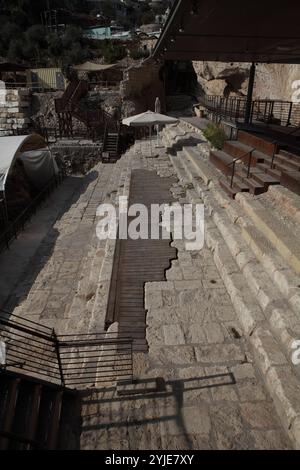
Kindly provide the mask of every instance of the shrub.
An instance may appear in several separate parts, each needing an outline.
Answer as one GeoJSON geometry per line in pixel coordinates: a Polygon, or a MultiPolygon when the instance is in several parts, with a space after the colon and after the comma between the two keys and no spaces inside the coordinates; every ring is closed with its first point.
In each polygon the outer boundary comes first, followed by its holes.
{"type": "Polygon", "coordinates": [[[214,124],[211,123],[207,125],[207,126],[203,131],[203,133],[206,138],[212,145],[218,149],[222,149],[226,140],[227,140],[227,136],[224,130],[218,126],[214,124]]]}
{"type": "Polygon", "coordinates": [[[138,49],[137,50],[133,50],[130,55],[132,59],[137,60],[148,58],[150,56],[150,52],[148,50],[138,49]]]}

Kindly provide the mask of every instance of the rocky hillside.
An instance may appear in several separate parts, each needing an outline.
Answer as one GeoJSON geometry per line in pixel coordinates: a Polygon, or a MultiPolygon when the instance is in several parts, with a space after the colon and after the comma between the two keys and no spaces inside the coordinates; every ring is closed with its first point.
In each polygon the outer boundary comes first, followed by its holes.
{"type": "MultiPolygon", "coordinates": [[[[246,95],[247,91],[248,79],[250,64],[244,63],[231,63],[233,64],[218,62],[193,62],[194,68],[196,72],[201,91],[208,95],[212,94],[228,96],[231,95],[246,95]]],[[[291,101],[295,101],[300,95],[297,91],[300,87],[300,65],[264,64],[257,64],[254,94],[254,98],[269,99],[278,99],[291,101]]]]}

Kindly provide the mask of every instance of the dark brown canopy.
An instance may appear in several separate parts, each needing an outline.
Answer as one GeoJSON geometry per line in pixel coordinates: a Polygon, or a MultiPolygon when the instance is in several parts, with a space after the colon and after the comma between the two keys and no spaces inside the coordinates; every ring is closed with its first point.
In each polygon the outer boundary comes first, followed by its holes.
{"type": "Polygon", "coordinates": [[[0,63],[0,72],[20,72],[25,71],[30,67],[27,67],[23,65],[13,63],[5,62],[4,63],[0,63]]]}
{"type": "Polygon", "coordinates": [[[282,1],[264,0],[176,0],[153,54],[154,58],[163,58],[167,60],[200,60],[230,62],[263,62],[286,63],[300,63],[300,0],[288,0],[282,1]]]}

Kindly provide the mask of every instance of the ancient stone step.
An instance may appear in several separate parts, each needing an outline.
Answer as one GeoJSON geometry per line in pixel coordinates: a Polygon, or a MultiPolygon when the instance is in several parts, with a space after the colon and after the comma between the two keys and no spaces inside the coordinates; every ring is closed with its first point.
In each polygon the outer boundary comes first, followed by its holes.
{"type": "Polygon", "coordinates": [[[199,152],[198,148],[187,146],[183,146],[183,151],[195,167],[198,173],[198,175],[204,182],[208,187],[214,178],[216,178],[216,171],[214,171],[212,167],[211,169],[207,162],[205,162],[199,152]]]}
{"type": "Polygon", "coordinates": [[[238,201],[248,215],[253,221],[258,229],[266,236],[290,266],[294,269],[296,273],[300,274],[300,247],[298,239],[293,234],[286,230],[286,228],[281,221],[277,218],[275,214],[266,209],[256,200],[250,198],[243,194],[237,196],[238,201]]]}
{"type": "MultiPolygon", "coordinates": [[[[297,277],[293,274],[293,270],[288,267],[281,255],[263,233],[259,232],[268,241],[269,245],[277,254],[276,265],[270,265],[269,271],[265,270],[265,266],[260,264],[258,249],[252,251],[247,244],[247,235],[243,239],[241,228],[249,226],[249,216],[243,205],[239,205],[234,201],[230,202],[222,190],[218,190],[215,183],[210,191],[198,184],[196,193],[202,195],[207,210],[212,216],[214,227],[208,222],[206,226],[206,240],[208,247],[214,252],[214,260],[238,315],[245,334],[250,336],[250,340],[255,356],[255,360],[263,375],[269,392],[273,399],[282,421],[297,445],[300,446],[300,438],[298,425],[300,421],[299,394],[299,386],[300,382],[291,364],[289,342],[298,335],[296,331],[291,330],[290,319],[297,323],[297,309],[298,303],[292,301],[293,283],[297,277]],[[283,265],[287,268],[282,278],[287,282],[284,290],[287,299],[283,301],[281,292],[276,285],[271,273],[275,268],[277,278],[279,267],[282,275],[283,265]],[[221,206],[218,201],[223,201],[221,206]]],[[[182,164],[189,178],[195,185],[195,179],[186,161],[182,164]]],[[[248,201],[253,201],[253,197],[240,193],[237,198],[244,197],[248,201]]],[[[265,257],[266,267],[270,259],[270,255],[265,257]]],[[[253,221],[252,227],[257,224],[253,221]]]]}
{"type": "Polygon", "coordinates": [[[287,188],[280,186],[273,186],[269,188],[267,195],[269,197],[275,202],[278,209],[286,216],[288,216],[300,224],[300,196],[291,191],[287,188]]]}
{"type": "Polygon", "coordinates": [[[209,157],[209,161],[225,175],[230,175],[232,171],[232,161],[234,160],[232,156],[231,156],[227,153],[221,150],[212,150],[209,157]]]}
{"type": "Polygon", "coordinates": [[[298,195],[300,195],[300,172],[298,171],[282,171],[280,182],[282,185],[292,191],[298,195]]]}
{"type": "Polygon", "coordinates": [[[299,171],[300,167],[300,157],[297,162],[293,160],[281,155],[282,154],[276,154],[274,160],[275,165],[277,163],[284,165],[284,166],[289,168],[290,166],[291,170],[294,170],[299,171]]]}
{"type": "Polygon", "coordinates": [[[293,270],[287,265],[269,240],[252,224],[249,224],[242,227],[242,234],[244,239],[248,244],[258,260],[263,266],[266,271],[283,296],[287,299],[292,309],[300,316],[300,276],[296,276],[293,270]]]}
{"type": "Polygon", "coordinates": [[[300,156],[292,153],[283,149],[282,148],[279,152],[279,154],[284,156],[285,157],[296,163],[299,163],[300,161],[300,156]]]}
{"type": "Polygon", "coordinates": [[[266,191],[270,185],[277,185],[280,183],[279,179],[270,175],[266,173],[253,172],[252,175],[252,179],[255,180],[263,186],[266,191]]]}

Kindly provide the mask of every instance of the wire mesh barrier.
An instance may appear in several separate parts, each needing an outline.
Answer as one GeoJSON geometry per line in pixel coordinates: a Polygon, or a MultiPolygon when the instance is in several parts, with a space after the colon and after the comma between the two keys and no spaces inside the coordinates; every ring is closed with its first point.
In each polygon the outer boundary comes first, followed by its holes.
{"type": "MultiPolygon", "coordinates": [[[[16,239],[19,233],[24,230],[25,226],[31,219],[41,205],[50,195],[58,186],[63,180],[65,176],[65,173],[62,169],[58,174],[51,178],[49,182],[45,187],[32,201],[18,216],[17,218],[10,223],[8,222],[7,217],[1,231],[1,224],[0,227],[0,254],[3,250],[8,249],[13,240],[16,239]]],[[[1,205],[0,209],[2,214],[3,206],[5,209],[5,200],[1,205]]]]}
{"type": "MultiPolygon", "coordinates": [[[[252,123],[259,122],[267,124],[273,124],[283,126],[291,126],[298,127],[300,124],[300,104],[288,101],[276,100],[253,100],[251,106],[250,122],[252,123]]],[[[222,96],[207,95],[209,96],[203,96],[195,107],[203,106],[212,117],[212,120],[224,119],[225,120],[236,122],[245,120],[246,112],[246,99],[238,97],[230,97],[226,98],[222,96]]]]}
{"type": "Polygon", "coordinates": [[[120,382],[132,382],[133,378],[132,339],[115,333],[100,332],[102,333],[57,336],[55,330],[5,311],[0,310],[0,342],[2,354],[0,364],[0,369],[16,372],[72,389],[82,389],[120,382]]]}

